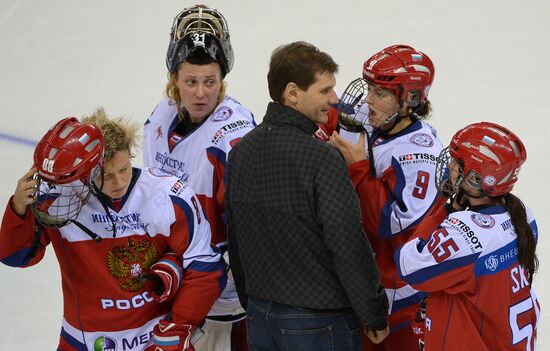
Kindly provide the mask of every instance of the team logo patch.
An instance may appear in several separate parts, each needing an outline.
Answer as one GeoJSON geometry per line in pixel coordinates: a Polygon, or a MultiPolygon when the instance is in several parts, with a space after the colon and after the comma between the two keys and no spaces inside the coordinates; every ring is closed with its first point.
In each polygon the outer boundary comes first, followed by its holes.
{"type": "Polygon", "coordinates": [[[410,138],[410,141],[415,144],[424,147],[430,147],[434,145],[434,141],[433,141],[432,137],[427,134],[423,133],[417,133],[410,138]]]}
{"type": "Polygon", "coordinates": [[[489,175],[484,178],[484,183],[488,186],[494,186],[496,183],[496,178],[493,176],[489,175]]]}
{"type": "Polygon", "coordinates": [[[226,106],[222,106],[216,110],[212,115],[210,119],[215,122],[224,121],[231,117],[233,113],[232,109],[226,106]]]}
{"type": "Polygon", "coordinates": [[[110,338],[105,336],[101,336],[96,339],[93,346],[94,347],[94,351],[115,351],[117,350],[117,346],[116,341],[110,338]]]}
{"type": "Polygon", "coordinates": [[[178,195],[184,190],[185,186],[181,180],[177,180],[174,184],[171,189],[171,193],[172,192],[176,195],[178,195]]]}
{"type": "Polygon", "coordinates": [[[487,269],[494,272],[498,267],[498,260],[496,255],[493,255],[491,256],[485,260],[485,265],[487,269]]]}
{"type": "Polygon", "coordinates": [[[492,216],[481,214],[475,213],[471,215],[471,218],[474,223],[482,228],[488,229],[493,227],[495,224],[495,220],[492,216]]]}
{"type": "Polygon", "coordinates": [[[154,140],[158,140],[160,138],[162,139],[163,137],[163,133],[162,128],[160,125],[155,131],[156,135],[156,139],[154,140]]]}
{"type": "Polygon", "coordinates": [[[142,274],[148,272],[152,264],[156,262],[158,258],[157,250],[150,240],[145,240],[137,242],[129,238],[127,244],[116,246],[109,250],[107,256],[108,267],[111,274],[118,282],[122,290],[132,292],[142,290],[144,283],[140,278],[142,274]]]}

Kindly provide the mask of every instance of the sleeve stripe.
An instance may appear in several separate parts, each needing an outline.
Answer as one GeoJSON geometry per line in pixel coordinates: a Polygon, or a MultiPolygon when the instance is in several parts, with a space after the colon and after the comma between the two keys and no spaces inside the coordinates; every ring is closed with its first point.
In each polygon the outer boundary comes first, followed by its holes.
{"type": "Polygon", "coordinates": [[[13,267],[21,267],[25,266],[34,258],[36,254],[37,244],[35,243],[30,247],[22,249],[15,253],[1,260],[0,261],[4,264],[13,267]]]}
{"type": "Polygon", "coordinates": [[[210,147],[206,149],[208,155],[211,155],[215,158],[225,167],[226,165],[226,153],[222,150],[218,148],[214,147],[210,147]]]}
{"type": "MultiPolygon", "coordinates": [[[[480,253],[476,253],[471,255],[445,261],[438,264],[433,265],[419,270],[411,274],[402,277],[402,268],[398,266],[400,277],[411,285],[420,284],[430,279],[432,279],[443,274],[456,269],[462,268],[475,263],[480,253]]],[[[395,255],[400,255],[400,249],[395,255]]]]}
{"type": "Polygon", "coordinates": [[[188,245],[190,246],[193,239],[194,227],[195,217],[193,211],[187,202],[183,199],[177,196],[171,195],[170,196],[173,204],[181,209],[185,214],[187,218],[188,232],[189,240],[188,245]]]}
{"type": "Polygon", "coordinates": [[[224,266],[222,262],[218,261],[214,262],[207,262],[194,260],[187,268],[188,270],[192,270],[202,272],[215,272],[221,270],[223,270],[224,266]]]}

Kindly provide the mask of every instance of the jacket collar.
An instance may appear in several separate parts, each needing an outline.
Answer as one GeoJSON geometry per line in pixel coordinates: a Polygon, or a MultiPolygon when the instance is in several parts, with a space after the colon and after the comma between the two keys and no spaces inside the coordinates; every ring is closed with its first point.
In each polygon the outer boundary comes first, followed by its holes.
{"type": "Polygon", "coordinates": [[[298,111],[290,107],[274,102],[270,102],[268,105],[266,114],[263,121],[273,125],[292,125],[297,127],[301,129],[308,134],[313,135],[319,128],[317,124],[298,111]]]}

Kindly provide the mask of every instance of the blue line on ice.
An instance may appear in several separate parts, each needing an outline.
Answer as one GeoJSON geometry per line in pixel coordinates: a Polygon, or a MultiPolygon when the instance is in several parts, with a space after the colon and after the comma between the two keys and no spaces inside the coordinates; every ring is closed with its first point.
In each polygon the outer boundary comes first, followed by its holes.
{"type": "Polygon", "coordinates": [[[0,140],[5,140],[9,142],[35,147],[37,143],[37,141],[32,140],[12,135],[5,134],[0,132],[0,140]]]}

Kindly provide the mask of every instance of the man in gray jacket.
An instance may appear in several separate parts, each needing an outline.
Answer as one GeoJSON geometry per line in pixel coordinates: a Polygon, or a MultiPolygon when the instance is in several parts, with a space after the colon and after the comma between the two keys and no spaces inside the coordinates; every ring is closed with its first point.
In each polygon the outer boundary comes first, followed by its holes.
{"type": "Polygon", "coordinates": [[[259,350],[325,350],[332,344],[335,350],[361,350],[361,323],[372,342],[381,342],[388,333],[387,320],[388,303],[370,245],[362,230],[360,205],[341,154],[329,145],[312,137],[319,125],[327,122],[329,105],[339,102],[334,89],[338,66],[330,56],[308,43],[296,42],[277,48],[272,54],[268,76],[269,91],[272,99],[262,123],[239,142],[230,154],[227,165],[226,208],[230,260],[241,303],[247,308],[250,347],[259,350]]]}

